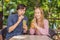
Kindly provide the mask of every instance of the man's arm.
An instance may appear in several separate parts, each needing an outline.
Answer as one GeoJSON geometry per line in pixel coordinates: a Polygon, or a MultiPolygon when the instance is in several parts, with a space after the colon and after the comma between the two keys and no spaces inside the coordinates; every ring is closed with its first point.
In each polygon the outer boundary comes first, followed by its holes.
{"type": "Polygon", "coordinates": [[[15,24],[10,27],[9,26],[8,32],[12,32],[18,25],[20,22],[18,20],[15,24]]]}
{"type": "Polygon", "coordinates": [[[8,28],[8,32],[12,32],[18,25],[24,17],[25,16],[21,16],[17,19],[19,20],[13,25],[8,28]]]}

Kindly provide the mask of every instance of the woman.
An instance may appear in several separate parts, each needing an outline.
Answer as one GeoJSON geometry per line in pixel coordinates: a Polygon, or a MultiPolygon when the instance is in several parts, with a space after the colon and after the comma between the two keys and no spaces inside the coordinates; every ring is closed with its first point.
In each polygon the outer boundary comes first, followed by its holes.
{"type": "Polygon", "coordinates": [[[49,35],[49,25],[48,20],[44,18],[44,14],[42,9],[38,7],[36,8],[35,9],[34,17],[31,23],[30,32],[31,35],[37,34],[38,35],[49,35]]]}

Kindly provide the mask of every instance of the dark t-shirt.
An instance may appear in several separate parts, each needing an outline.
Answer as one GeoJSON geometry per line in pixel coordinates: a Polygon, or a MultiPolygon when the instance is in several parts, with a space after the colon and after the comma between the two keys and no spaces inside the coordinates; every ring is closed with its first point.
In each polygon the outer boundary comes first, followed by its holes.
{"type": "MultiPolygon", "coordinates": [[[[7,32],[6,39],[7,40],[12,37],[18,35],[22,35],[23,33],[23,26],[22,28],[23,24],[23,20],[26,20],[26,24],[29,24],[27,23],[28,19],[25,15],[23,19],[19,24],[13,31],[9,33],[10,32],[7,32]]],[[[12,14],[14,15],[11,15],[8,17],[7,28],[8,31],[9,27],[13,25],[17,22],[18,18],[18,14],[12,14]]]]}

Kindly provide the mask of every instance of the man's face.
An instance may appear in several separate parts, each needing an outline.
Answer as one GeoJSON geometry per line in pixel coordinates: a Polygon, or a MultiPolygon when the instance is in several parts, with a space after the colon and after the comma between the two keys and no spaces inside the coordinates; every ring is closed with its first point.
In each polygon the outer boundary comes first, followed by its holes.
{"type": "Polygon", "coordinates": [[[20,9],[17,11],[19,16],[22,15],[24,15],[26,8],[22,9],[20,9]]]}

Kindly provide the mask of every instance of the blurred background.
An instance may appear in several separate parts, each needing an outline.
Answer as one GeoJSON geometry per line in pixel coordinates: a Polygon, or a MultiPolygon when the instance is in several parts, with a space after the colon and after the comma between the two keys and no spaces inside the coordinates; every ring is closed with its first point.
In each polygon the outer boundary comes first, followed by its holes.
{"type": "Polygon", "coordinates": [[[0,29],[2,29],[6,27],[7,27],[7,19],[9,15],[15,14],[17,10],[16,9],[17,5],[19,4],[23,4],[27,6],[27,9],[25,15],[28,17],[29,21],[29,26],[28,26],[30,29],[30,24],[32,19],[33,19],[34,12],[34,8],[37,4],[38,5],[44,10],[44,14],[45,18],[49,20],[49,27],[57,32],[60,38],[60,0],[0,0],[0,29]]]}
{"type": "MultiPolygon", "coordinates": [[[[0,10],[2,12],[2,5],[3,5],[3,27],[5,27],[7,23],[7,19],[9,15],[11,15],[11,14],[15,14],[16,11],[16,8],[18,4],[25,4],[27,6],[26,14],[25,14],[28,18],[29,19],[29,25],[31,21],[33,19],[33,15],[34,15],[34,8],[38,4],[39,6],[44,9],[44,15],[46,19],[48,19],[49,20],[49,27],[53,29],[60,29],[60,0],[0,0],[0,10]]],[[[30,25],[29,26],[30,27],[30,25]]],[[[2,14],[2,13],[1,14],[2,14]]],[[[0,27],[1,27],[1,26],[0,27]]]]}
{"type": "MultiPolygon", "coordinates": [[[[29,20],[29,25],[30,23],[33,18],[34,12],[34,7],[38,4],[41,8],[45,9],[44,10],[45,19],[46,17],[49,21],[49,25],[51,25],[48,27],[55,29],[59,27],[60,23],[60,0],[3,0],[3,25],[6,25],[7,23],[7,19],[9,15],[14,14],[15,14],[16,10],[16,6],[19,4],[25,4],[27,6],[27,10],[25,15],[27,16],[29,20]]],[[[0,0],[0,2],[1,2],[1,1],[0,0]]]]}
{"type": "Polygon", "coordinates": [[[2,29],[3,23],[3,12],[2,8],[3,4],[2,5],[2,0],[0,0],[0,29],[2,29]]]}

